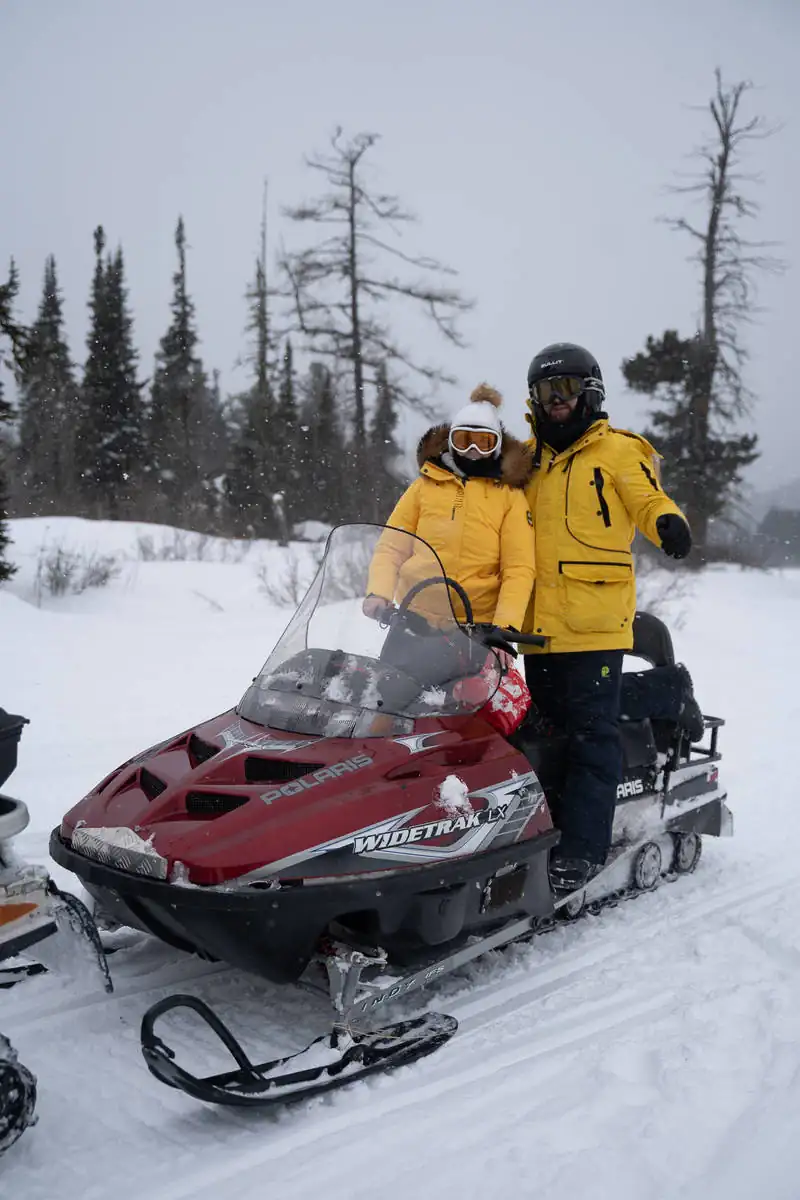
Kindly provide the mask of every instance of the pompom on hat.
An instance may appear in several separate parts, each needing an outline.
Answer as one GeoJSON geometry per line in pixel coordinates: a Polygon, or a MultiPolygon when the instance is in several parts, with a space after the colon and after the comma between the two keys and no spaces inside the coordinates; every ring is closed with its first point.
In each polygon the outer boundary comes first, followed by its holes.
{"type": "Polygon", "coordinates": [[[470,398],[470,403],[462,407],[455,415],[450,423],[450,428],[470,427],[491,429],[502,435],[502,428],[497,409],[502,405],[502,396],[498,391],[487,384],[481,383],[472,391],[470,398]]]}

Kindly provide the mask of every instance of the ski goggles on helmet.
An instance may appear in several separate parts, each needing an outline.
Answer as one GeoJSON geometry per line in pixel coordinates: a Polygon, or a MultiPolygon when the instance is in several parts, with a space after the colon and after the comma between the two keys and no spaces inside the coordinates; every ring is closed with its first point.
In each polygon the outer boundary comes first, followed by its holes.
{"type": "Polygon", "coordinates": [[[497,431],[485,428],[476,428],[460,426],[450,429],[449,440],[450,447],[453,451],[464,454],[474,447],[482,455],[488,455],[493,453],[498,447],[500,443],[500,435],[497,431]]]}
{"type": "Polygon", "coordinates": [[[573,376],[554,376],[539,381],[531,386],[530,393],[533,400],[546,410],[556,405],[574,400],[585,390],[587,382],[583,377],[573,376]]]}

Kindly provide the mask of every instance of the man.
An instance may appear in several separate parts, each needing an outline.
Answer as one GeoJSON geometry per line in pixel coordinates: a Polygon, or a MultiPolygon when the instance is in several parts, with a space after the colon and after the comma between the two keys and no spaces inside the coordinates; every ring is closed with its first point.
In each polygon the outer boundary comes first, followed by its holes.
{"type": "Polygon", "coordinates": [[[693,544],[687,520],[660,486],[656,451],[642,436],[610,427],[604,407],[605,391],[599,364],[587,350],[570,342],[548,345],[533,358],[528,371],[529,415],[537,468],[526,491],[536,536],[536,583],[522,630],[546,636],[546,648],[525,652],[526,679],[534,702],[545,717],[566,729],[569,739],[567,774],[557,813],[562,838],[550,862],[554,889],[564,893],[581,887],[603,866],[610,846],[616,794],[622,768],[619,722],[623,651],[632,649],[636,596],[631,544],[637,528],[668,555],[681,560],[693,544]]]}

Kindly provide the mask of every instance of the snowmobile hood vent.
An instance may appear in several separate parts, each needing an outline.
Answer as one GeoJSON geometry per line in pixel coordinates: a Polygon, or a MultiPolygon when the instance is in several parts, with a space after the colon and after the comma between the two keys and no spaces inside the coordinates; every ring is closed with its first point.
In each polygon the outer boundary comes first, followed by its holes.
{"type": "Polygon", "coordinates": [[[247,803],[251,797],[247,795],[209,792],[191,791],[186,794],[186,812],[192,816],[212,819],[234,811],[247,803]]]}
{"type": "Polygon", "coordinates": [[[139,785],[141,789],[150,801],[154,800],[166,790],[167,784],[148,769],[143,767],[140,771],[139,780],[139,785]]]}
{"type": "Polygon", "coordinates": [[[192,762],[192,766],[196,767],[207,761],[220,752],[220,747],[201,739],[196,733],[192,733],[189,738],[187,745],[187,752],[192,762]]]}
{"type": "Polygon", "coordinates": [[[245,776],[248,782],[260,783],[265,782],[285,782],[299,778],[323,766],[325,764],[290,761],[249,756],[245,761],[245,776]]]}

